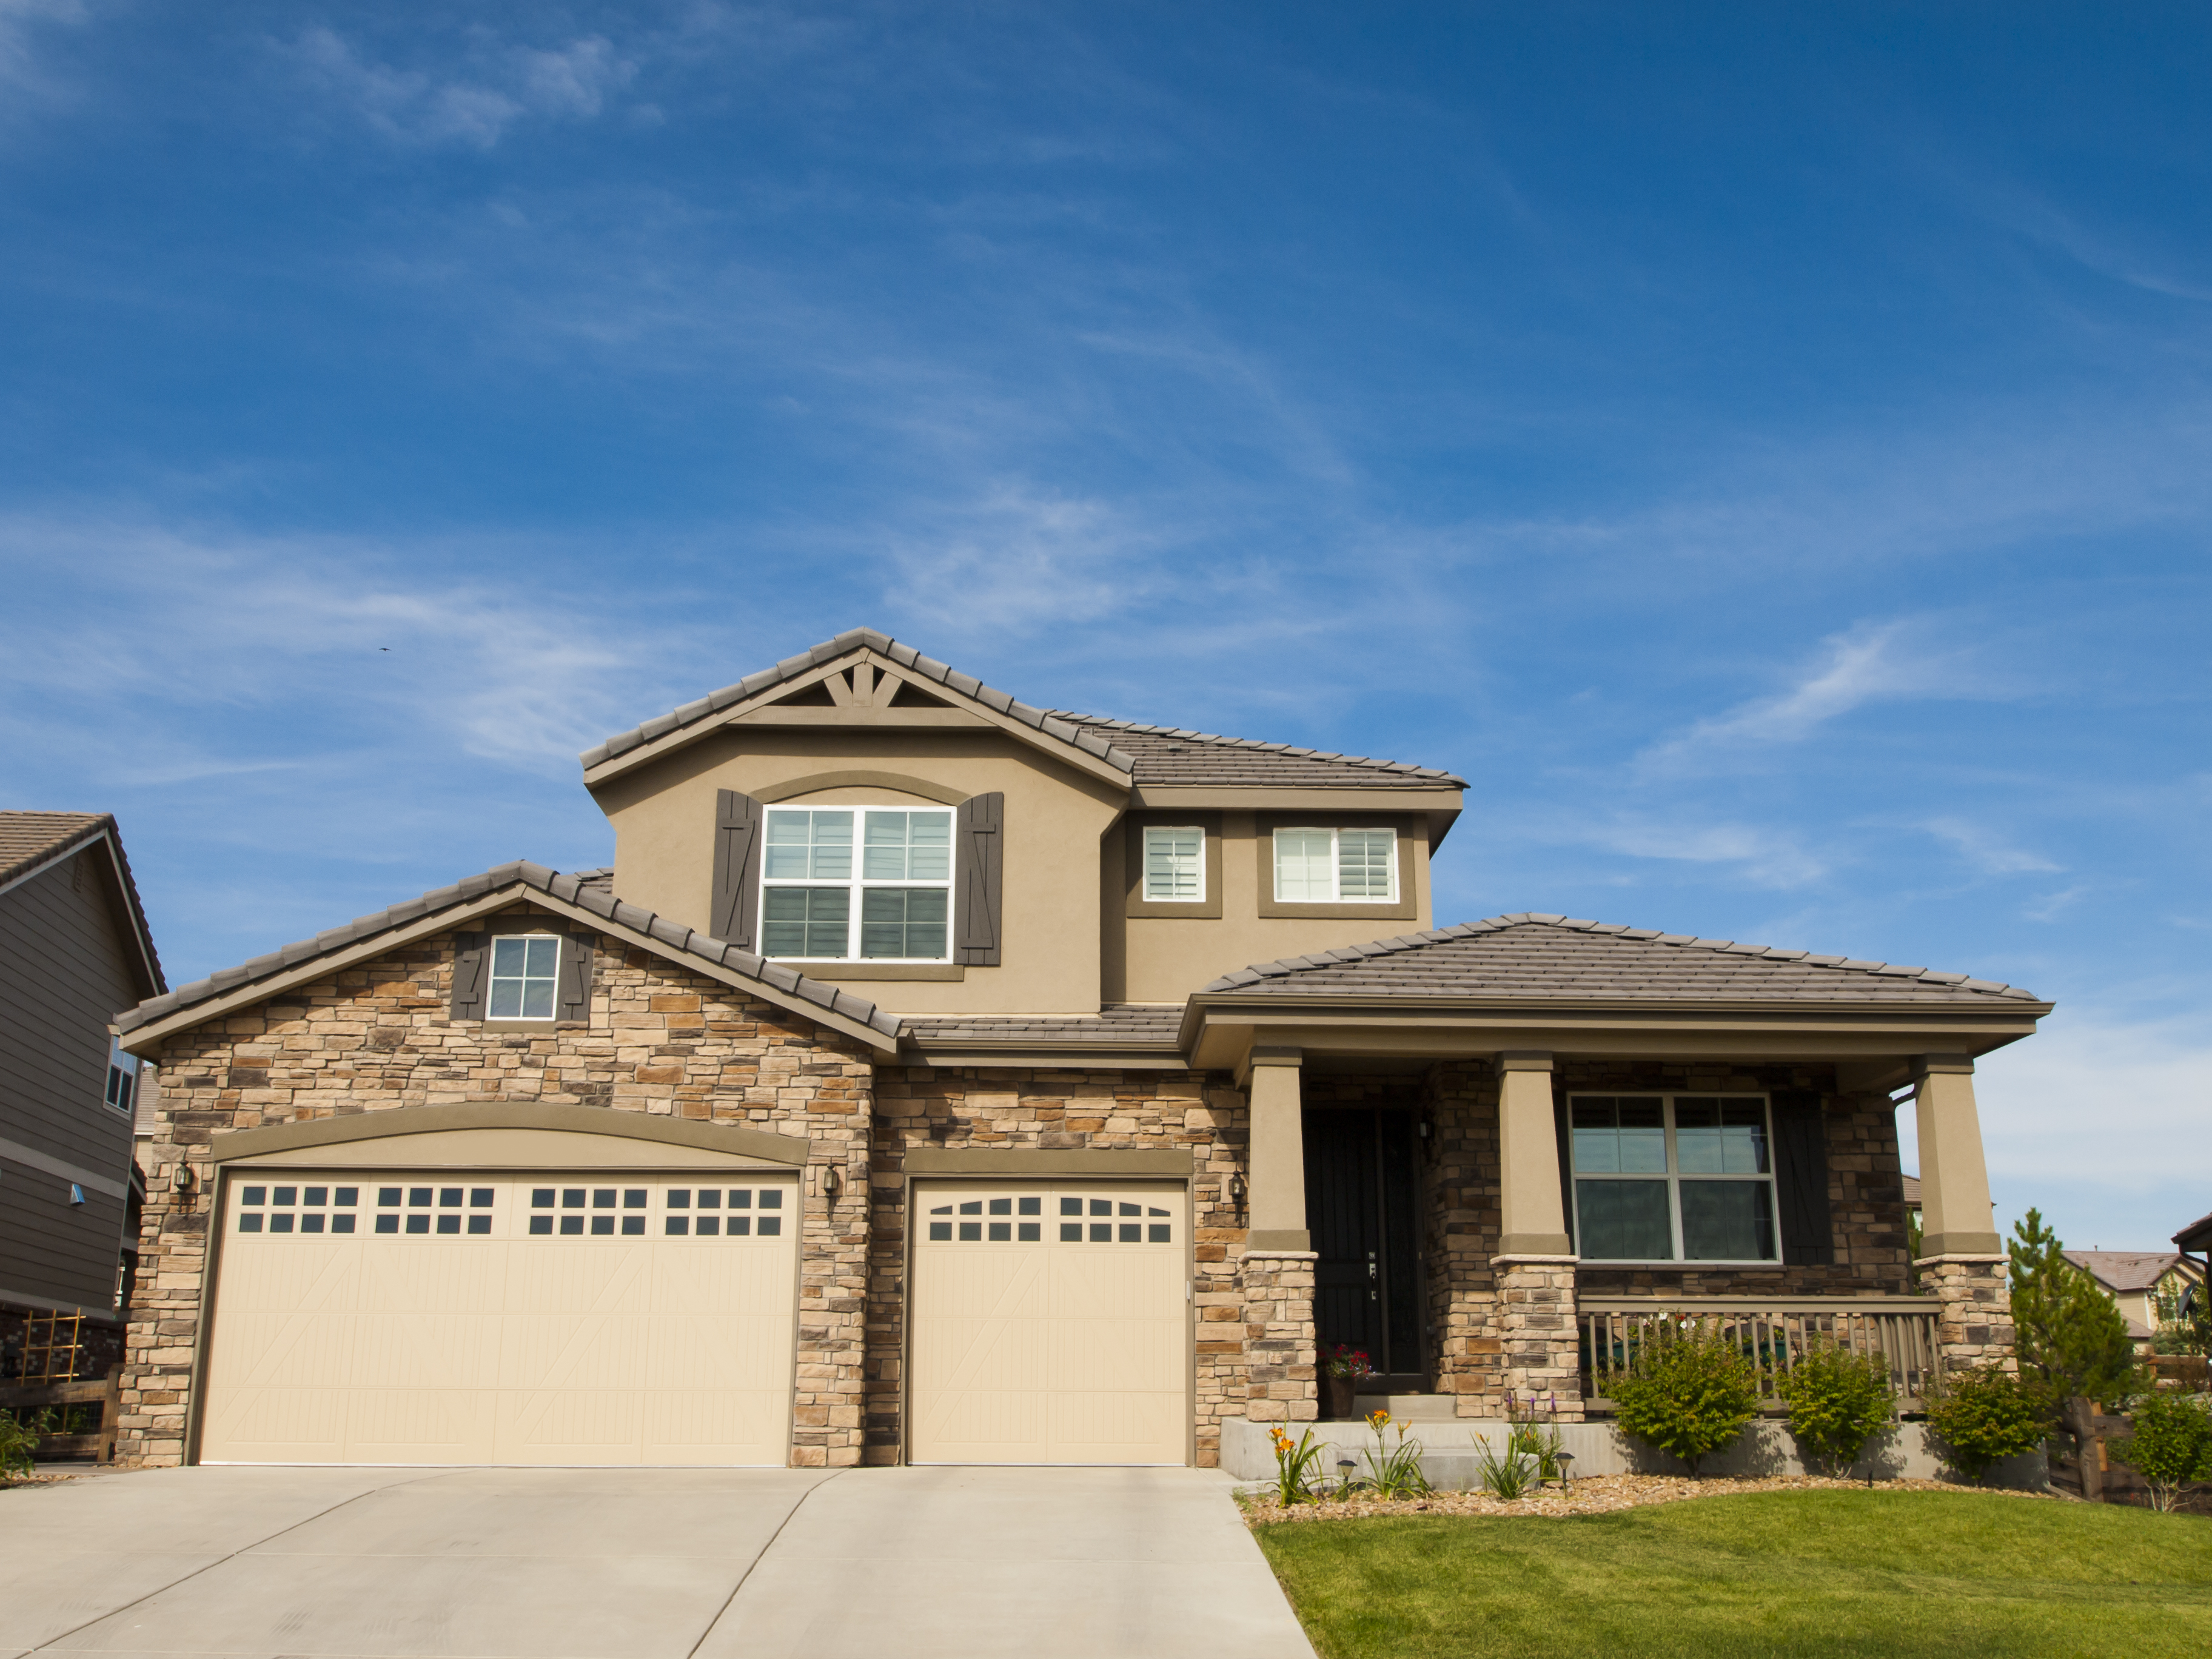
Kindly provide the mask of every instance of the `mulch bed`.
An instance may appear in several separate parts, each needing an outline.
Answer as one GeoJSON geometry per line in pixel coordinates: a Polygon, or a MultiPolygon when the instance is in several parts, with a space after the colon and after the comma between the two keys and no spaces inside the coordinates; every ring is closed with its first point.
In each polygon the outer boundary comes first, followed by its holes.
{"type": "MultiPolygon", "coordinates": [[[[1421,1498],[1385,1501],[1358,1495],[1346,1502],[1330,1499],[1284,1510],[1271,1493],[1239,1498],[1249,1525],[1407,1515],[1567,1516],[1612,1512],[1646,1505],[1767,1491],[1869,1490],[1865,1481],[1803,1475],[1753,1478],[1710,1477],[1700,1480],[1674,1475],[1619,1474],[1576,1479],[1565,1492],[1553,1486],[1509,1502],[1480,1491],[1439,1492],[1421,1498]]],[[[1871,1489],[1884,1491],[1932,1491],[2051,1499],[2057,1496],[1924,1479],[1899,1479],[1876,1481],[1871,1489]]]]}

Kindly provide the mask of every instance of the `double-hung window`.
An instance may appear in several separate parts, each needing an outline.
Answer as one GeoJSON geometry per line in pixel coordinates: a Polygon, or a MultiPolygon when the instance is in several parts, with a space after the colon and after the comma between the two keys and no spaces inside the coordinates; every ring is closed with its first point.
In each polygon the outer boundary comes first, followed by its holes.
{"type": "Polygon", "coordinates": [[[1588,1261],[1771,1261],[1779,1260],[1772,1147],[1766,1101],[1759,1096],[1577,1095],[1570,1102],[1577,1247],[1582,1259],[1588,1261]]]}
{"type": "Polygon", "coordinates": [[[1143,899],[1147,902],[1204,902],[1206,898],[1205,876],[1205,830],[1196,826],[1146,826],[1144,830],[1144,867],[1143,899]]]}
{"type": "Polygon", "coordinates": [[[561,942],[556,936],[533,935],[495,935],[491,942],[491,960],[486,1017],[492,1019],[523,1019],[551,1021],[556,1018],[561,942]]]}
{"type": "Polygon", "coordinates": [[[761,927],[763,954],[774,957],[829,960],[945,961],[950,954],[953,812],[944,811],[842,807],[768,810],[762,869],[761,927]]]}
{"type": "Polygon", "coordinates": [[[1340,829],[1291,828],[1274,831],[1274,897],[1283,902],[1395,902],[1398,896],[1396,831],[1388,828],[1340,829]]]}

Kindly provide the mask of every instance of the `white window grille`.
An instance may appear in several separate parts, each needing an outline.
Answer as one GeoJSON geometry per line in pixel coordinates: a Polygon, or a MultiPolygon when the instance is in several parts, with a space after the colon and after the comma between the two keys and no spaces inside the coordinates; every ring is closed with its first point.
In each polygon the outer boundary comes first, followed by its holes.
{"type": "Polygon", "coordinates": [[[1202,828],[1146,826],[1144,830],[1144,899],[1154,902],[1203,902],[1206,897],[1205,888],[1204,832],[1202,828]]]}
{"type": "Polygon", "coordinates": [[[1571,1097],[1570,1110],[1577,1252],[1583,1261],[1778,1261],[1778,1218],[1767,1103],[1762,1096],[1624,1095],[1571,1097]]]}
{"type": "Polygon", "coordinates": [[[556,1014],[560,941],[556,937],[538,935],[498,935],[492,941],[492,963],[486,1017],[494,1019],[554,1019],[556,1014]]]}
{"type": "Polygon", "coordinates": [[[1399,893],[1395,830],[1389,829],[1349,829],[1296,828],[1274,832],[1275,899],[1285,902],[1395,902],[1399,893]]]}
{"type": "Polygon", "coordinates": [[[860,806],[829,809],[769,809],[762,873],[761,931],[763,954],[775,958],[927,962],[950,959],[953,812],[860,806]]]}

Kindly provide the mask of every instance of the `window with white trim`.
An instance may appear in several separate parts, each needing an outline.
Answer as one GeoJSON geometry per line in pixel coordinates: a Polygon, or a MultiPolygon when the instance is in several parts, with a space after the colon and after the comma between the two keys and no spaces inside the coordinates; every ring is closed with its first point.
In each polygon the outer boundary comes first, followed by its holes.
{"type": "Polygon", "coordinates": [[[1275,899],[1283,902],[1395,902],[1398,894],[1396,831],[1388,828],[1332,829],[1293,828],[1278,830],[1273,833],[1275,899]]]}
{"type": "Polygon", "coordinates": [[[486,1018],[553,1021],[556,1016],[561,941],[557,937],[530,934],[495,936],[491,942],[491,957],[486,1018]]]}
{"type": "Polygon", "coordinates": [[[1146,826],[1144,830],[1144,900],[1148,902],[1205,902],[1205,830],[1197,826],[1146,826]]]}
{"type": "Polygon", "coordinates": [[[951,810],[860,807],[767,809],[762,868],[761,934],[764,956],[795,959],[939,962],[949,960],[954,815],[951,810]]]}
{"type": "Polygon", "coordinates": [[[1781,1259],[1768,1103],[1760,1096],[1575,1095],[1569,1103],[1577,1249],[1583,1261],[1768,1262],[1781,1259]]]}
{"type": "Polygon", "coordinates": [[[140,1065],[138,1058],[122,1050],[118,1041],[112,1039],[105,1099],[107,1105],[126,1114],[132,1113],[135,1109],[140,1065]]]}

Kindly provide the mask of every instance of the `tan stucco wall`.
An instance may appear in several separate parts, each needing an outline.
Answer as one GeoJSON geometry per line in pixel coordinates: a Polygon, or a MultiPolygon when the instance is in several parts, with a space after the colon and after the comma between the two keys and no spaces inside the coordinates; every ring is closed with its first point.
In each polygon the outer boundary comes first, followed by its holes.
{"type": "MultiPolygon", "coordinates": [[[[1000,791],[1006,795],[1001,965],[968,969],[959,981],[869,979],[839,971],[838,981],[895,1012],[1095,1012],[1101,1000],[1099,842],[1126,803],[1111,788],[996,732],[750,730],[714,735],[594,791],[617,832],[615,891],[624,899],[705,931],[709,926],[716,791],[726,788],[756,795],[825,771],[860,770],[913,776],[966,797],[1000,791]]],[[[898,799],[887,787],[830,788],[777,800],[776,805],[841,804],[898,799]]]]}
{"type": "MultiPolygon", "coordinates": [[[[1426,836],[1402,830],[1398,839],[1401,896],[1411,896],[1414,915],[1408,918],[1372,916],[1270,918],[1259,915],[1261,861],[1254,812],[1226,811],[1222,817],[1222,916],[1218,920],[1127,917],[1121,914],[1125,860],[1118,828],[1106,849],[1106,873],[1117,901],[1108,907],[1103,980],[1107,1001],[1176,1003],[1218,976],[1237,968],[1429,929],[1432,925],[1426,836]]],[[[1322,823],[1332,816],[1324,810],[1300,815],[1322,823]]],[[[1363,822],[1374,815],[1357,812],[1363,822]]]]}

